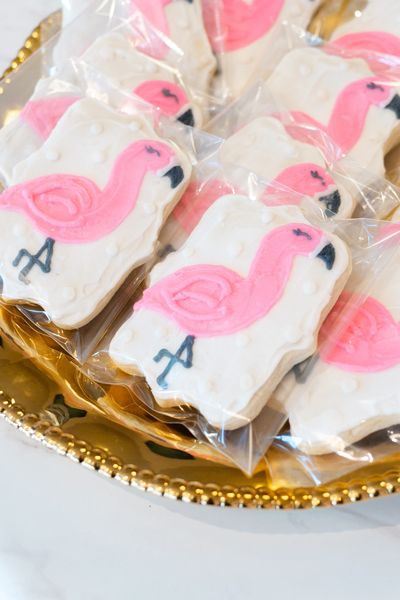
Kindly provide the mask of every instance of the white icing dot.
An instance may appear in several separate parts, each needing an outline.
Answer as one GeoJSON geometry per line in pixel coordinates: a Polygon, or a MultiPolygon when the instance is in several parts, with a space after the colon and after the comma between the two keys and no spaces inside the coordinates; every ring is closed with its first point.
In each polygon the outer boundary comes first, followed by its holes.
{"type": "Polygon", "coordinates": [[[145,69],[147,73],[151,73],[152,74],[156,73],[158,69],[157,68],[156,64],[152,63],[154,62],[150,62],[146,65],[145,69]]]}
{"type": "Polygon", "coordinates": [[[129,129],[134,132],[136,132],[140,130],[141,128],[141,124],[139,121],[133,120],[129,125],[129,129]]]}
{"type": "Polygon", "coordinates": [[[186,29],[189,27],[189,23],[187,19],[184,19],[182,18],[177,21],[177,26],[181,29],[186,29]]]}
{"type": "Polygon", "coordinates": [[[144,203],[143,208],[144,212],[149,215],[154,213],[156,209],[156,208],[154,204],[155,203],[148,202],[144,203]]]}
{"type": "Polygon", "coordinates": [[[110,48],[103,48],[101,51],[100,55],[103,60],[111,60],[114,56],[114,51],[110,48]]]}
{"type": "Polygon", "coordinates": [[[94,162],[98,164],[102,163],[106,160],[106,156],[105,152],[98,150],[93,153],[92,158],[93,162],[94,162]]]}
{"type": "Polygon", "coordinates": [[[318,100],[323,101],[328,99],[329,95],[328,91],[326,89],[320,88],[319,88],[316,93],[316,96],[318,100]]]}
{"type": "Polygon", "coordinates": [[[236,344],[238,348],[242,348],[247,347],[250,341],[250,336],[246,333],[242,333],[238,335],[236,339],[236,344]]]}
{"type": "Polygon", "coordinates": [[[228,252],[231,257],[238,257],[242,252],[243,248],[243,244],[239,242],[232,242],[228,247],[228,252]]]}
{"type": "Polygon", "coordinates": [[[45,155],[46,159],[52,162],[58,161],[60,157],[60,152],[55,149],[47,149],[45,153],[45,155]]]}
{"type": "Polygon", "coordinates": [[[313,295],[316,293],[317,289],[317,284],[313,281],[305,281],[302,286],[302,290],[304,294],[304,295],[309,296],[313,295]]]}
{"type": "Polygon", "coordinates": [[[93,123],[90,127],[90,132],[94,135],[98,135],[102,133],[103,129],[103,127],[101,123],[93,123]]]}
{"type": "Polygon", "coordinates": [[[183,253],[184,257],[188,258],[193,256],[195,252],[193,247],[188,246],[183,249],[183,253]]]}
{"type": "Polygon", "coordinates": [[[63,299],[67,301],[71,301],[75,299],[76,295],[76,290],[72,287],[64,287],[62,290],[62,295],[63,299]]]}
{"type": "Polygon", "coordinates": [[[350,378],[341,382],[341,388],[344,393],[349,394],[353,393],[357,390],[359,386],[359,382],[354,378],[350,378]]]}
{"type": "Polygon", "coordinates": [[[135,67],[138,72],[142,72],[144,71],[144,67],[143,64],[137,64],[135,67]]]}
{"type": "Polygon", "coordinates": [[[166,327],[160,326],[155,329],[155,333],[156,337],[160,339],[164,339],[166,338],[168,334],[168,330],[166,327]]]}
{"type": "Polygon", "coordinates": [[[226,213],[223,211],[221,211],[217,216],[217,221],[218,223],[223,224],[225,222],[226,218],[226,213]]]}
{"type": "Polygon", "coordinates": [[[13,228],[13,232],[15,236],[19,237],[25,234],[26,230],[26,226],[23,224],[15,224],[13,228]]]}
{"type": "Polygon", "coordinates": [[[214,388],[214,384],[212,380],[210,379],[203,379],[199,381],[198,386],[198,390],[202,393],[210,393],[214,388]]]}
{"type": "Polygon", "coordinates": [[[302,337],[302,333],[300,329],[296,327],[288,327],[285,331],[285,337],[287,341],[291,343],[295,343],[299,341],[302,337]]]}
{"type": "Polygon", "coordinates": [[[120,343],[125,344],[131,342],[134,336],[133,331],[129,329],[128,329],[124,331],[123,331],[119,339],[120,343]]]}
{"type": "Polygon", "coordinates": [[[267,224],[271,222],[273,218],[272,212],[266,208],[264,208],[263,210],[262,208],[261,219],[262,223],[267,224]]]}
{"type": "Polygon", "coordinates": [[[311,73],[311,69],[309,65],[305,64],[304,64],[299,67],[299,71],[300,75],[305,76],[309,76],[311,73]]]}
{"type": "Polygon", "coordinates": [[[250,389],[253,385],[254,381],[252,376],[248,373],[246,373],[240,376],[240,388],[245,391],[250,389]]]}
{"type": "Polygon", "coordinates": [[[111,242],[111,243],[107,245],[106,250],[107,255],[114,257],[119,253],[119,247],[117,243],[115,242],[111,242]]]}

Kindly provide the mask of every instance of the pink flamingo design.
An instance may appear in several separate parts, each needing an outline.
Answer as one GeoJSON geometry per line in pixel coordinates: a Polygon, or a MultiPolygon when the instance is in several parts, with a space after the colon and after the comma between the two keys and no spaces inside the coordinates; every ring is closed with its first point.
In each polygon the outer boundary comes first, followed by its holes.
{"type": "Polygon", "coordinates": [[[334,309],[330,314],[321,329],[320,336],[321,347],[320,356],[323,361],[340,369],[353,372],[376,372],[386,370],[400,364],[400,324],[396,322],[385,306],[377,300],[370,296],[362,297],[344,292],[341,296],[334,309]]]}
{"type": "Polygon", "coordinates": [[[166,349],[162,349],[154,359],[158,363],[164,358],[168,358],[169,362],[166,368],[156,381],[165,390],[168,386],[166,378],[176,362],[189,369],[192,365],[194,340],[197,336],[205,338],[230,335],[247,328],[267,314],[280,299],[285,289],[296,256],[314,256],[323,260],[328,269],[332,269],[335,259],[335,249],[331,243],[323,245],[323,232],[313,227],[305,224],[292,224],[279,227],[267,233],[261,242],[246,278],[222,265],[203,264],[184,267],[164,278],[145,291],[142,299],[135,305],[134,309],[155,311],[162,314],[179,326],[187,335],[177,352],[173,354],[166,349]],[[184,361],[181,355],[187,352],[187,357],[184,361]]]}
{"type": "Polygon", "coordinates": [[[20,120],[28,124],[37,134],[43,140],[47,139],[50,134],[69,107],[79,100],[79,96],[70,96],[52,97],[28,101],[19,116],[20,120]]]}
{"type": "Polygon", "coordinates": [[[292,137],[306,143],[318,143],[320,138],[320,132],[323,132],[339,146],[344,153],[348,153],[355,145],[361,136],[370,107],[374,105],[393,111],[398,119],[400,118],[400,96],[392,90],[393,83],[386,79],[386,83],[376,83],[373,78],[367,78],[351,83],[339,94],[327,127],[303,112],[291,110],[290,114],[295,122],[291,124],[284,123],[282,115],[274,115],[283,122],[288,132],[292,137]]]}
{"type": "Polygon", "coordinates": [[[116,229],[134,209],[145,175],[150,172],[167,176],[170,180],[172,188],[176,188],[184,178],[183,168],[173,163],[177,160],[173,150],[166,144],[153,140],[141,140],[131,144],[117,157],[106,187],[102,190],[91,180],[82,176],[63,174],[47,175],[10,187],[0,195],[0,209],[20,212],[26,215],[47,238],[44,245],[34,256],[25,249],[21,250],[14,262],[14,266],[18,266],[23,257],[28,257],[29,261],[20,274],[20,279],[25,282],[29,272],[37,264],[45,274],[50,272],[52,255],[55,241],[74,244],[93,242],[107,235],[116,229]],[[46,259],[44,263],[39,259],[46,252],[46,259]]]}
{"type": "Polygon", "coordinates": [[[189,105],[189,101],[185,92],[181,87],[171,82],[159,80],[150,80],[142,83],[134,89],[134,93],[150,104],[158,108],[162,114],[171,117],[176,117],[177,120],[189,126],[195,126],[195,121],[193,112],[189,105]]]}
{"type": "Polygon", "coordinates": [[[145,39],[142,49],[149,55],[158,58],[165,58],[168,52],[168,47],[158,35],[151,30],[153,27],[161,36],[169,37],[170,33],[168,23],[166,18],[165,9],[173,0],[131,0],[131,11],[134,15],[138,10],[144,18],[147,23],[140,23],[140,28],[145,39]]]}
{"type": "MultiPolygon", "coordinates": [[[[341,198],[334,181],[327,171],[320,166],[312,163],[303,163],[289,167],[281,172],[278,176],[265,190],[261,199],[267,206],[290,205],[297,203],[294,195],[289,192],[293,191],[299,194],[298,203],[303,196],[317,197],[320,202],[326,206],[326,215],[337,214],[341,205],[341,198]],[[276,184],[281,185],[289,189],[279,189],[276,184]]],[[[213,179],[200,184],[192,181],[173,212],[174,217],[185,231],[189,233],[197,226],[202,216],[222,195],[242,193],[239,189],[230,184],[220,180],[213,179]]]]}
{"type": "Polygon", "coordinates": [[[324,50],[330,54],[340,55],[344,53],[348,53],[350,57],[359,57],[364,59],[368,64],[373,72],[378,73],[399,65],[400,57],[400,37],[389,33],[378,31],[368,31],[348,34],[340,37],[325,45],[324,50]]]}
{"type": "Polygon", "coordinates": [[[246,47],[259,39],[270,31],[278,19],[284,4],[284,0],[253,0],[249,2],[245,0],[221,0],[217,2],[213,0],[202,0],[203,16],[206,30],[213,49],[216,53],[231,52],[246,47]]]}

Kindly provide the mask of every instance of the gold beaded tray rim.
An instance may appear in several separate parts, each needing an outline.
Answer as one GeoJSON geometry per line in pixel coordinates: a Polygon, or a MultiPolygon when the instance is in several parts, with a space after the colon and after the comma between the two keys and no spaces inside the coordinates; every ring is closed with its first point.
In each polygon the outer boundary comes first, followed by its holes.
{"type": "MultiPolygon", "coordinates": [[[[355,502],[400,493],[400,467],[390,470],[386,467],[382,472],[366,478],[362,481],[356,479],[345,483],[336,483],[310,488],[281,489],[273,490],[266,485],[261,487],[220,485],[175,478],[130,464],[126,464],[118,458],[105,451],[77,438],[72,434],[63,432],[61,428],[41,418],[38,414],[30,413],[0,389],[0,417],[23,433],[40,442],[47,447],[83,466],[99,473],[122,484],[172,499],[201,504],[208,504],[224,507],[275,509],[292,509],[326,507],[355,502]]],[[[8,75],[16,70],[42,43],[41,37],[43,29],[49,30],[60,22],[60,12],[51,15],[36,27],[26,41],[16,57],[0,79],[0,83],[10,83],[8,75]]],[[[4,90],[0,86],[0,94],[4,90]]]]}

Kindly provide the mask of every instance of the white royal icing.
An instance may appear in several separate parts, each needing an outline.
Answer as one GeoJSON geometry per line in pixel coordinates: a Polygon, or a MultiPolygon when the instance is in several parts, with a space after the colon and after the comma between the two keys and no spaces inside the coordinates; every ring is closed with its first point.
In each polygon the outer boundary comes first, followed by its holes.
{"type": "Polygon", "coordinates": [[[334,32],[331,39],[334,40],[345,35],[360,32],[366,32],[370,31],[379,32],[384,32],[400,36],[400,21],[399,4],[397,0],[368,0],[367,5],[360,10],[355,10],[355,18],[339,26],[334,32]]]}

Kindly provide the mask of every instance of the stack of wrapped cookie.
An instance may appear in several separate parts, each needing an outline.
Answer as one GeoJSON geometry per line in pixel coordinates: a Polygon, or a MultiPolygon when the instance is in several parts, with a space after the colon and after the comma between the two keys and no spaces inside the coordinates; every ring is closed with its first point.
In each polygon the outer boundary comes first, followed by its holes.
{"type": "MultiPolygon", "coordinates": [[[[4,190],[0,196],[0,299],[5,307],[16,306],[28,321],[54,340],[98,383],[125,385],[152,414],[187,427],[193,436],[210,445],[249,474],[270,447],[275,456],[289,451],[315,482],[321,482],[321,460],[331,460],[333,477],[397,449],[396,427],[400,422],[400,288],[395,274],[400,262],[400,193],[390,176],[400,164],[400,26],[396,0],[176,0],[64,0],[64,29],[40,50],[40,80],[30,60],[18,71],[2,97],[4,125],[0,132],[0,174],[4,190]],[[21,80],[36,83],[28,100],[21,104],[21,80]]],[[[279,472],[279,459],[270,466],[279,472]]]]}

